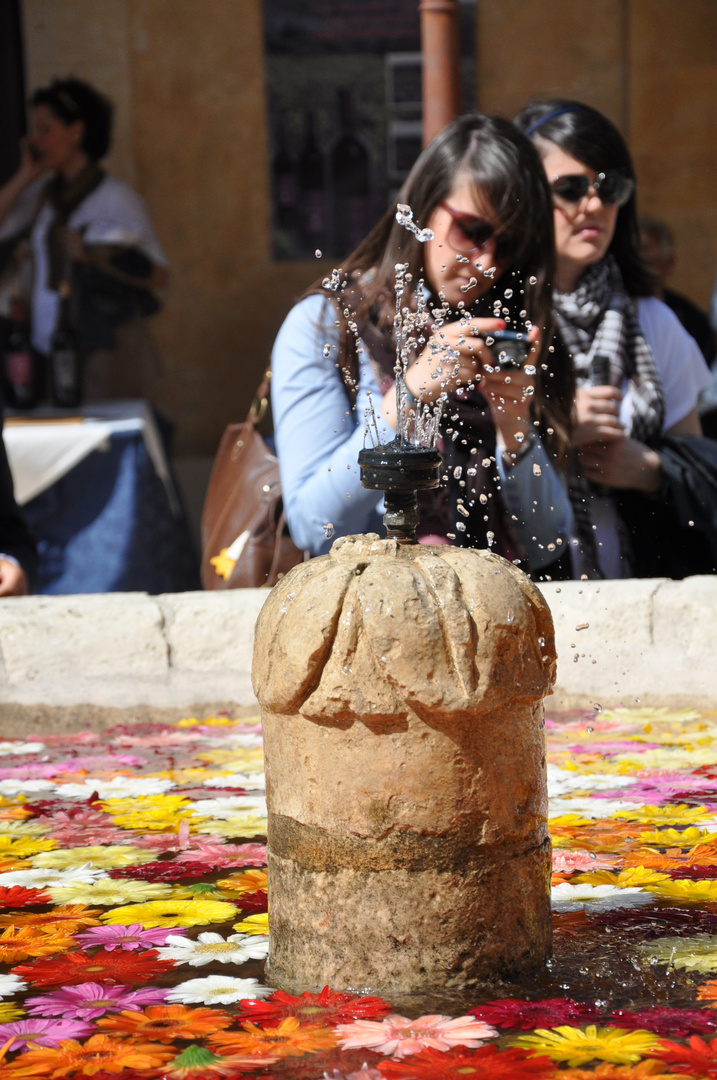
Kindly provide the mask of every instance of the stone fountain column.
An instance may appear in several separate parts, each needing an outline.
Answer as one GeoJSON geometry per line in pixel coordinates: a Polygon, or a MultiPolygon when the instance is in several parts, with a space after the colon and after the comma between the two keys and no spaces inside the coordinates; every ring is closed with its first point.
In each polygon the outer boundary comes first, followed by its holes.
{"type": "Polygon", "coordinates": [[[543,703],[556,677],[552,619],[542,596],[523,573],[498,556],[484,551],[403,544],[370,535],[337,539],[330,554],[296,567],[271,591],[257,623],[252,683],[262,708],[267,772],[270,947],[267,975],[272,983],[292,991],[322,988],[369,990],[389,996],[463,990],[527,973],[543,964],[550,953],[550,841],[548,836],[543,703]]]}

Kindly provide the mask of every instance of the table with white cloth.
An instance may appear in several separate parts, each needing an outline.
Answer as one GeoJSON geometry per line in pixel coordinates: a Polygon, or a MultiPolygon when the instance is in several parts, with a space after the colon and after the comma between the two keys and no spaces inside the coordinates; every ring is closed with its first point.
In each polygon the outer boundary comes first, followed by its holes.
{"type": "Polygon", "coordinates": [[[69,410],[44,408],[28,413],[8,413],[5,418],[4,439],[17,499],[38,542],[40,562],[37,592],[45,594],[89,593],[118,591],[175,592],[199,587],[197,560],[153,410],[146,401],[112,401],[69,410]]]}

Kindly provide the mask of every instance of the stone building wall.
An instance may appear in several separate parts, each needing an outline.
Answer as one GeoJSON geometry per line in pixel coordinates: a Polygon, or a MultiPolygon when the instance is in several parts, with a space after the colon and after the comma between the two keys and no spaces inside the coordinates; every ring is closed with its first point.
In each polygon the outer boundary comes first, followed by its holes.
{"type": "MultiPolygon", "coordinates": [[[[117,106],[117,135],[109,166],[144,195],[173,268],[165,310],[152,324],[166,369],[150,387],[152,396],[176,421],[180,454],[212,454],[226,422],[245,414],[278,326],[293,300],[324,267],[320,262],[274,263],[270,256],[268,187],[260,0],[23,0],[28,87],[32,88],[58,73],[83,75],[111,95],[117,106]]],[[[677,235],[680,261],[674,285],[705,305],[717,263],[717,109],[717,3],[711,0],[601,0],[590,5],[561,0],[478,0],[478,108],[510,115],[531,95],[559,93],[575,95],[606,111],[629,136],[640,176],[642,208],[668,218],[677,235]]]]}

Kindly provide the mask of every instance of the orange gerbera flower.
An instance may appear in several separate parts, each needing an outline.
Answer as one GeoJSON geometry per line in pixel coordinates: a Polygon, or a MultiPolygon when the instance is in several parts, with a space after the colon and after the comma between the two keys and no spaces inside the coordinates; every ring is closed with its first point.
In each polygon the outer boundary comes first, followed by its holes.
{"type": "Polygon", "coordinates": [[[708,1002],[708,1008],[717,1008],[717,981],[713,980],[704,983],[700,986],[697,995],[697,999],[708,1002]]]}
{"type": "Polygon", "coordinates": [[[217,885],[231,891],[242,893],[248,892],[251,893],[258,891],[266,891],[267,887],[267,869],[251,869],[241,873],[232,875],[228,878],[220,879],[217,883],[217,885]]]}
{"type": "Polygon", "coordinates": [[[171,1042],[176,1038],[200,1038],[229,1026],[233,1019],[223,1011],[209,1008],[189,1008],[183,1005],[176,1004],[167,1006],[150,1006],[143,1012],[123,1011],[118,1015],[104,1017],[97,1021],[97,1025],[113,1033],[125,1034],[139,1038],[153,1039],[162,1042],[171,1042]]]}
{"type": "Polygon", "coordinates": [[[141,1044],[104,1035],[94,1035],[83,1043],[72,1040],[63,1040],[58,1048],[36,1048],[28,1050],[6,1067],[6,1076],[15,1080],[23,1080],[41,1076],[50,1080],[59,1080],[70,1075],[91,1076],[99,1072],[120,1073],[124,1070],[139,1070],[160,1069],[175,1056],[175,1051],[171,1048],[150,1044],[141,1044]]]}
{"type": "Polygon", "coordinates": [[[55,928],[25,926],[18,928],[11,926],[5,929],[0,936],[0,963],[13,964],[31,957],[39,957],[66,952],[76,947],[76,942],[72,938],[55,932],[55,928]]]}
{"type": "Polygon", "coordinates": [[[250,1022],[243,1022],[241,1031],[219,1032],[209,1036],[208,1041],[219,1055],[230,1055],[240,1053],[262,1057],[267,1054],[277,1058],[304,1055],[334,1048],[337,1044],[337,1038],[332,1028],[316,1024],[301,1026],[297,1017],[287,1017],[276,1026],[261,1028],[250,1022]]]}
{"type": "Polygon", "coordinates": [[[46,927],[68,935],[86,927],[99,925],[99,917],[102,913],[102,909],[93,909],[80,904],[59,906],[54,908],[50,911],[42,913],[24,913],[11,911],[0,915],[0,926],[12,926],[16,927],[29,926],[37,928],[46,927]]]}

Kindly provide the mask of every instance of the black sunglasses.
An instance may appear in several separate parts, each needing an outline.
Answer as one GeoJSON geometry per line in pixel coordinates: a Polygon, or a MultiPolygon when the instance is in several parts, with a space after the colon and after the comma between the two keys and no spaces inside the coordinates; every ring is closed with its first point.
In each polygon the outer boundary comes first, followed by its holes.
{"type": "Polygon", "coordinates": [[[496,254],[506,255],[511,249],[511,243],[508,237],[502,233],[490,222],[482,218],[454,210],[449,204],[444,201],[439,204],[451,217],[452,221],[446,238],[450,247],[455,251],[462,254],[468,255],[483,251],[490,241],[495,238],[496,246],[496,254]]]}
{"type": "Polygon", "coordinates": [[[627,202],[635,188],[635,181],[620,170],[615,169],[599,173],[595,181],[583,174],[556,176],[550,184],[553,197],[571,204],[577,204],[589,194],[592,189],[604,205],[621,207],[627,202]]]}

